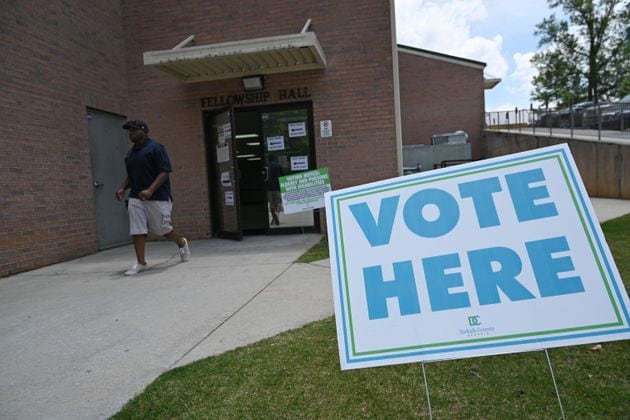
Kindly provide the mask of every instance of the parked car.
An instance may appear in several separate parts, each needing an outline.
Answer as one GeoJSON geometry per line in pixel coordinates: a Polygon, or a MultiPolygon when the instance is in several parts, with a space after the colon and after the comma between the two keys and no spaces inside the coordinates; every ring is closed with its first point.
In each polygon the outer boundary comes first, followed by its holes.
{"type": "Polygon", "coordinates": [[[598,122],[601,117],[601,114],[605,112],[614,103],[605,101],[601,101],[596,105],[590,106],[583,111],[582,116],[582,127],[585,128],[598,129],[598,122]]]}
{"type": "Polygon", "coordinates": [[[554,127],[567,128],[572,127],[581,127],[582,125],[583,114],[584,110],[594,105],[594,101],[584,101],[567,108],[564,108],[558,111],[554,120],[554,127]]]}
{"type": "Polygon", "coordinates": [[[574,127],[581,127],[582,121],[582,114],[585,109],[594,105],[593,101],[585,101],[566,108],[557,110],[553,109],[545,110],[534,110],[534,121],[528,125],[538,127],[570,128],[572,123],[574,127]]]}
{"type": "Polygon", "coordinates": [[[550,110],[534,110],[534,120],[528,125],[535,127],[551,127],[556,115],[556,111],[550,110]]]}
{"type": "Polygon", "coordinates": [[[630,113],[630,95],[627,95],[620,100],[615,102],[606,102],[586,109],[583,114],[583,119],[582,123],[583,127],[592,128],[599,128],[599,121],[601,121],[601,128],[608,129],[624,129],[629,127],[625,117],[630,113]]]}
{"type": "Polygon", "coordinates": [[[620,102],[611,107],[607,108],[601,115],[601,124],[602,128],[610,130],[624,130],[630,128],[630,102],[626,102],[622,103],[620,102]]]}

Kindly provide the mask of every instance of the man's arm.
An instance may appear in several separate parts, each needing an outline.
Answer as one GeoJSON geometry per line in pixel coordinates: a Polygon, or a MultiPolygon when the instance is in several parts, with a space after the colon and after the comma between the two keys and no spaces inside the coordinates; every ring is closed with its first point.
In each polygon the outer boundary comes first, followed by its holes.
{"type": "Polygon", "coordinates": [[[115,194],[118,201],[121,201],[124,196],[125,189],[126,190],[129,186],[129,179],[130,178],[126,177],[125,178],[117,190],[115,194]]]}
{"type": "Polygon", "coordinates": [[[160,172],[153,182],[150,187],[144,190],[139,193],[139,198],[142,200],[148,200],[153,194],[169,177],[169,172],[160,172]]]}

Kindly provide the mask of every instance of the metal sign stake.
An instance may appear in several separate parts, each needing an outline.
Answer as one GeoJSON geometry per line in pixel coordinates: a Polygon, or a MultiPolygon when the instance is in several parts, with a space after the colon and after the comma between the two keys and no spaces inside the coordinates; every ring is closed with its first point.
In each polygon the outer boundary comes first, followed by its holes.
{"type": "Polygon", "coordinates": [[[425,366],[424,361],[420,364],[422,365],[422,369],[425,387],[427,399],[429,415],[430,420],[432,420],[432,410],[431,406],[429,388],[426,375],[425,366]]]}
{"type": "Polygon", "coordinates": [[[562,418],[564,420],[566,420],[561,399],[557,385],[552,365],[550,357],[549,358],[548,350],[545,348],[544,350],[548,363],[550,371],[558,401],[562,418]]]}

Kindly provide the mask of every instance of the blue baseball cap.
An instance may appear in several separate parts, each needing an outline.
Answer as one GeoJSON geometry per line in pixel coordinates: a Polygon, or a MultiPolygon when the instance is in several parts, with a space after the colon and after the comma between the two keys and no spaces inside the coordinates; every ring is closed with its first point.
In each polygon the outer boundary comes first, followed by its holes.
{"type": "Polygon", "coordinates": [[[122,127],[123,129],[128,130],[132,128],[140,129],[146,133],[150,132],[149,131],[148,125],[143,121],[139,120],[130,120],[125,123],[122,127]]]}

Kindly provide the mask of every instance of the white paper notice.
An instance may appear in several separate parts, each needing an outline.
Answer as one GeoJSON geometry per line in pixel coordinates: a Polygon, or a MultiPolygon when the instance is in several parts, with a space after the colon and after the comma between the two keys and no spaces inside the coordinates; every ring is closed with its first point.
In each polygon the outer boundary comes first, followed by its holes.
{"type": "Polygon", "coordinates": [[[267,137],[267,145],[268,151],[272,151],[283,150],[285,149],[284,136],[276,136],[272,137],[267,137]]]}
{"type": "Polygon", "coordinates": [[[234,195],[233,191],[225,191],[225,205],[228,206],[234,206],[234,195]]]}
{"type": "Polygon", "coordinates": [[[218,163],[225,162],[229,161],[229,145],[225,144],[227,145],[220,146],[222,145],[217,145],[217,161],[218,163]]]}
{"type": "Polygon", "coordinates": [[[231,126],[231,124],[227,123],[229,124],[224,124],[223,128],[224,138],[227,140],[231,139],[232,135],[231,126]]]}
{"type": "Polygon", "coordinates": [[[294,171],[303,170],[307,170],[308,168],[308,156],[293,156],[295,157],[291,157],[291,170],[294,171]]]}
{"type": "Polygon", "coordinates": [[[320,121],[320,136],[323,138],[332,137],[332,121],[330,120],[322,120],[324,121],[320,121]]]}
{"type": "Polygon", "coordinates": [[[307,136],[306,135],[306,123],[304,122],[299,122],[295,123],[290,123],[288,124],[289,136],[290,138],[307,136]]]}
{"type": "Polygon", "coordinates": [[[232,185],[231,181],[230,172],[225,171],[227,172],[221,172],[221,182],[222,186],[227,187],[232,185]]]}

